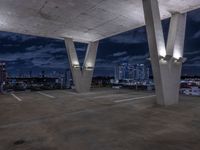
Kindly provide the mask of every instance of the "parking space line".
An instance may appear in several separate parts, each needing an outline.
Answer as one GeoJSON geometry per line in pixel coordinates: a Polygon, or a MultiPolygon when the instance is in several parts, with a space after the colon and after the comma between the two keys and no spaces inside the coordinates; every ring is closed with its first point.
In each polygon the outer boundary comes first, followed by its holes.
{"type": "Polygon", "coordinates": [[[113,101],[116,103],[124,102],[129,101],[142,99],[154,97],[157,95],[148,95],[150,96],[139,97],[131,98],[119,100],[113,101]]]}
{"type": "Polygon", "coordinates": [[[44,96],[51,98],[56,98],[54,96],[41,92],[36,92],[44,96]]]}
{"type": "Polygon", "coordinates": [[[16,99],[19,101],[22,101],[22,99],[18,97],[14,94],[12,93],[11,95],[16,99]]]}
{"type": "Polygon", "coordinates": [[[128,95],[126,94],[111,94],[107,95],[104,95],[92,97],[95,99],[102,98],[109,98],[112,97],[110,98],[114,97],[118,97],[128,95]]]}
{"type": "Polygon", "coordinates": [[[79,93],[73,92],[67,92],[69,91],[65,92],[65,93],[73,95],[79,95],[79,93]]]}

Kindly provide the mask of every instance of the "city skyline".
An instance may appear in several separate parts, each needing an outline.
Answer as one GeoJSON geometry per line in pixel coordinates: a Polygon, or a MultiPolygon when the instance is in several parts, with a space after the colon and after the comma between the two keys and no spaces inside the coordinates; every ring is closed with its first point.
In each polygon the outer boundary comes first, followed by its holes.
{"type": "Polygon", "coordinates": [[[149,67],[148,67],[143,64],[138,64],[134,65],[127,63],[121,63],[123,64],[118,64],[120,65],[115,66],[115,73],[114,77],[116,81],[122,80],[126,80],[126,79],[134,81],[149,81],[150,74],[149,69],[149,67]]]}
{"type": "MultiPolygon", "coordinates": [[[[41,37],[31,36],[5,32],[0,32],[0,61],[6,62],[8,73],[16,75],[20,72],[27,72],[32,71],[37,74],[43,70],[47,72],[58,71],[58,72],[63,71],[69,68],[69,64],[68,62],[66,48],[63,40],[45,38],[41,37]]],[[[97,57],[95,71],[95,76],[114,76],[114,68],[116,64],[126,62],[133,64],[137,64],[139,63],[146,64],[150,66],[150,62],[146,59],[149,57],[148,46],[145,27],[142,27],[137,29],[126,32],[119,35],[108,38],[100,41],[97,57]]],[[[186,63],[183,66],[183,75],[187,74],[190,75],[200,75],[200,46],[199,42],[200,38],[200,20],[198,16],[200,9],[198,9],[188,13],[187,21],[186,36],[184,52],[184,57],[188,58],[186,63]]],[[[83,62],[84,57],[87,46],[86,44],[76,43],[76,48],[80,62],[83,62]]],[[[167,39],[167,35],[169,26],[169,19],[163,20],[163,26],[165,39],[167,39]]]]}

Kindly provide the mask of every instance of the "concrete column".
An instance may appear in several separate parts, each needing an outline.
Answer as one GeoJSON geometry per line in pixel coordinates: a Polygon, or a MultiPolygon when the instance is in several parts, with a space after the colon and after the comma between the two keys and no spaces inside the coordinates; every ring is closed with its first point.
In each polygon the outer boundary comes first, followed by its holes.
{"type": "Polygon", "coordinates": [[[184,42],[186,18],[186,14],[173,14],[171,20],[167,48],[166,50],[164,39],[159,10],[158,1],[156,0],[143,0],[144,13],[146,25],[147,35],[150,53],[151,61],[156,91],[157,103],[161,105],[167,105],[174,104],[178,103],[179,95],[179,89],[181,72],[182,62],[183,58],[182,58],[184,42]]]}
{"type": "Polygon", "coordinates": [[[87,50],[86,55],[83,66],[81,67],[79,62],[74,44],[73,40],[69,38],[65,38],[65,42],[67,50],[68,57],[71,71],[72,73],[73,80],[75,87],[76,91],[80,93],[84,92],[88,92],[90,90],[92,79],[94,69],[95,65],[96,55],[97,54],[98,42],[89,42],[87,50]]]}
{"type": "Polygon", "coordinates": [[[166,102],[165,103],[166,105],[173,104],[177,104],[179,100],[180,81],[181,79],[182,64],[184,60],[183,59],[184,40],[185,38],[186,18],[187,15],[185,14],[175,13],[176,14],[172,14],[169,31],[167,43],[167,48],[166,50],[167,56],[172,56],[170,60],[165,64],[162,64],[163,68],[163,74],[164,90],[166,90],[165,99],[166,102]],[[165,68],[166,66],[166,70],[165,68]]]}
{"type": "Polygon", "coordinates": [[[67,51],[70,67],[72,74],[73,81],[77,91],[81,91],[81,86],[80,82],[81,76],[81,70],[79,62],[76,51],[73,40],[69,38],[65,38],[65,43],[67,51]]]}
{"type": "Polygon", "coordinates": [[[186,14],[174,13],[171,18],[169,32],[167,44],[167,55],[171,55],[175,58],[180,59],[178,58],[183,57],[184,42],[185,36],[186,20],[186,14]]]}
{"type": "Polygon", "coordinates": [[[83,71],[82,69],[83,73],[83,85],[84,89],[83,87],[82,91],[89,91],[89,90],[91,86],[93,73],[94,71],[95,64],[97,52],[99,42],[97,41],[95,42],[93,42],[89,43],[86,54],[83,66],[83,71]],[[85,84],[86,83],[88,84],[85,84]]]}

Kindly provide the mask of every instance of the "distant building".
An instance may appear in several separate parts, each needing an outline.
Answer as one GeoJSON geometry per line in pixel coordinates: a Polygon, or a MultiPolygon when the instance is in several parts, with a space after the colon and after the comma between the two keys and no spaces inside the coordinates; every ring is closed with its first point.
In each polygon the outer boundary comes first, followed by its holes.
{"type": "Polygon", "coordinates": [[[125,78],[126,78],[126,65],[124,64],[119,64],[121,65],[117,65],[115,68],[115,80],[121,80],[125,78]]]}
{"type": "Polygon", "coordinates": [[[146,67],[145,78],[146,81],[149,81],[150,77],[150,68],[146,67]]]}
{"type": "Polygon", "coordinates": [[[140,64],[132,65],[128,63],[124,63],[117,65],[115,68],[115,80],[125,80],[127,79],[135,81],[145,81],[149,80],[149,75],[150,75],[149,71],[150,71],[148,67],[143,64],[140,64]]]}
{"type": "Polygon", "coordinates": [[[72,82],[72,77],[70,69],[68,69],[67,71],[66,69],[65,76],[65,84],[67,88],[71,88],[72,82]]]}
{"type": "Polygon", "coordinates": [[[5,83],[7,78],[6,65],[4,62],[0,62],[0,92],[3,92],[3,86],[5,83]]]}
{"type": "Polygon", "coordinates": [[[63,89],[68,88],[66,89],[71,88],[72,82],[72,77],[70,69],[67,69],[64,73],[60,73],[58,76],[59,80],[60,85],[61,83],[61,88],[63,89]]]}
{"type": "Polygon", "coordinates": [[[144,64],[137,64],[135,68],[137,69],[135,69],[136,75],[134,80],[139,80],[140,81],[145,80],[145,75],[146,77],[145,72],[145,68],[144,64]]]}

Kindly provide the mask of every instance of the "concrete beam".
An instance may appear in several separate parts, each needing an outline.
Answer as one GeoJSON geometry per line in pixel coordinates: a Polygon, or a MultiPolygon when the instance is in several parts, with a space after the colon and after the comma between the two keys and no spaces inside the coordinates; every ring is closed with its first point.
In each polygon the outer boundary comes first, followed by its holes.
{"type": "Polygon", "coordinates": [[[185,30],[186,18],[186,14],[181,14],[177,13],[172,15],[171,20],[168,39],[167,48],[165,46],[164,38],[163,33],[158,2],[157,0],[143,0],[143,4],[145,20],[146,24],[147,35],[150,53],[151,61],[156,91],[157,103],[161,105],[167,105],[174,104],[178,103],[179,95],[179,90],[181,71],[182,66],[182,62],[178,62],[178,59],[182,57],[183,53],[184,42],[185,30]]]}
{"type": "Polygon", "coordinates": [[[99,42],[98,41],[94,42],[89,42],[87,50],[86,55],[83,66],[80,66],[80,64],[77,55],[73,40],[70,38],[65,38],[65,42],[67,50],[68,57],[71,71],[72,73],[73,80],[75,87],[76,91],[80,93],[84,92],[88,92],[90,90],[92,79],[94,69],[98,45],[99,42]]]}
{"type": "Polygon", "coordinates": [[[167,45],[167,55],[170,55],[174,57],[175,58],[180,59],[178,58],[183,57],[184,42],[185,36],[186,20],[186,14],[174,13],[171,18],[169,31],[167,45]]]}

